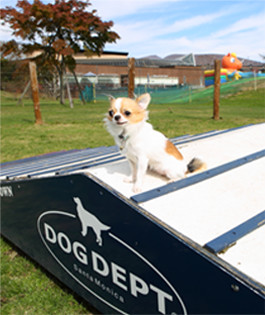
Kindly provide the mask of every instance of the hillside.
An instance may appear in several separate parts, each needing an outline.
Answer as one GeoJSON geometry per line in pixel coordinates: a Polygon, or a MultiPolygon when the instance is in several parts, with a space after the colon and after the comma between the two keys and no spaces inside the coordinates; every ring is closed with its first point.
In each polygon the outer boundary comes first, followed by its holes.
{"type": "MultiPolygon", "coordinates": [[[[195,59],[196,61],[196,65],[201,66],[208,67],[213,65],[214,64],[214,60],[218,59],[220,60],[222,59],[224,55],[222,54],[194,54],[195,59]]],[[[245,58],[238,56],[239,60],[243,61],[243,67],[260,67],[264,66],[264,63],[245,58]]],[[[186,55],[184,54],[170,54],[164,58],[160,58],[160,57],[156,55],[152,55],[144,57],[144,59],[156,59],[173,60],[178,59],[186,55]]]]}

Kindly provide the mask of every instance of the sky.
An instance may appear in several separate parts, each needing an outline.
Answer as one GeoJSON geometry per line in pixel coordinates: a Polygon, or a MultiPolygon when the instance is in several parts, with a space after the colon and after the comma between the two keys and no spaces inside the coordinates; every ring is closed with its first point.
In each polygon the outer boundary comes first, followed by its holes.
{"type": "MultiPolygon", "coordinates": [[[[105,51],[128,52],[130,57],[140,58],[156,54],[162,58],[172,54],[201,54],[216,53],[225,55],[230,52],[234,52],[240,57],[260,61],[264,59],[259,55],[265,55],[265,0],[259,0],[175,0],[91,0],[92,5],[89,10],[95,9],[103,21],[113,21],[112,30],[118,33],[121,38],[116,44],[106,44],[105,51]]],[[[12,33],[7,26],[1,26],[0,35],[0,40],[6,41],[12,38],[12,33]]],[[[1,0],[1,7],[10,6],[15,7],[17,0],[1,0]]],[[[43,4],[54,1],[42,0],[43,4]]]]}

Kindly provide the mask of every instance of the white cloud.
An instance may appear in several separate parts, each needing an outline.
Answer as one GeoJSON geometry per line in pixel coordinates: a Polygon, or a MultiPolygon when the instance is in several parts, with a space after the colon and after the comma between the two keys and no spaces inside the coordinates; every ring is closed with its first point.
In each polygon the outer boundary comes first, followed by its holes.
{"type": "Polygon", "coordinates": [[[160,36],[172,34],[175,34],[179,32],[206,24],[221,17],[226,13],[220,12],[212,14],[204,15],[198,15],[182,20],[174,21],[170,24],[166,18],[151,19],[147,19],[140,22],[134,22],[130,21],[121,23],[115,23],[114,27],[116,32],[121,36],[121,40],[122,44],[129,43],[140,43],[146,40],[150,41],[155,40],[160,36]]]}
{"type": "Polygon", "coordinates": [[[246,17],[242,17],[238,12],[238,7],[234,6],[209,14],[198,14],[188,18],[169,23],[164,16],[156,20],[145,20],[135,23],[131,21],[120,23],[115,23],[115,30],[120,34],[122,38],[118,43],[117,47],[129,52],[131,56],[138,57],[142,57],[146,55],[156,54],[163,57],[172,53],[222,53],[235,52],[240,56],[257,60],[261,60],[259,54],[265,54],[265,41],[263,41],[265,26],[265,17],[264,12],[246,17]],[[226,24],[222,23],[222,29],[211,31],[212,22],[221,21],[226,21],[226,17],[234,17],[234,22],[226,24]],[[209,29],[209,32],[194,39],[191,34],[194,28],[195,32],[199,27],[209,29]],[[191,32],[186,32],[187,29],[191,32]],[[170,40],[168,36],[170,33],[170,40]]]}
{"type": "MultiPolygon", "coordinates": [[[[261,60],[258,54],[265,54],[265,41],[263,40],[265,27],[265,11],[261,12],[256,9],[256,14],[250,13],[250,8],[255,8],[256,3],[262,3],[262,1],[252,0],[240,0],[231,2],[222,0],[209,0],[203,1],[204,7],[194,10],[194,4],[199,2],[176,0],[114,0],[110,1],[106,0],[91,0],[94,5],[89,7],[89,10],[95,8],[103,21],[114,20],[114,25],[113,30],[117,32],[122,38],[115,44],[107,44],[105,49],[130,52],[130,56],[138,57],[142,57],[147,55],[156,54],[162,57],[174,53],[227,53],[232,51],[245,58],[249,57],[255,60],[261,60]],[[212,1],[217,3],[216,9],[208,9],[207,4],[212,5],[212,1]],[[183,12],[182,18],[178,14],[183,12]],[[193,35],[198,33],[197,38],[193,35]],[[161,11],[161,15],[156,13],[161,11]]],[[[5,26],[0,28],[0,40],[9,40],[12,32],[5,26]]],[[[258,9],[262,6],[257,5],[258,9]]]]}
{"type": "Polygon", "coordinates": [[[192,40],[185,36],[179,37],[169,40],[161,40],[157,41],[153,48],[154,50],[156,47],[155,53],[163,57],[172,53],[182,53],[187,54],[192,52],[197,54],[214,53],[220,53],[226,54],[229,52],[236,52],[238,56],[255,60],[261,60],[260,54],[265,55],[265,42],[261,43],[261,39],[264,35],[264,30],[253,30],[225,38],[218,38],[212,35],[207,36],[198,38],[192,40]]]}
{"type": "MultiPolygon", "coordinates": [[[[122,50],[129,52],[132,57],[141,57],[153,54],[156,54],[163,57],[173,53],[207,53],[220,53],[226,54],[229,52],[236,52],[238,56],[255,60],[261,60],[260,54],[265,54],[265,41],[260,40],[264,37],[264,28],[258,24],[257,28],[253,22],[251,29],[239,28],[235,31],[235,27],[227,28],[226,32],[221,33],[217,36],[215,32],[196,38],[191,38],[187,35],[176,34],[175,38],[164,38],[160,35],[163,31],[159,32],[159,37],[155,37],[157,36],[156,32],[151,32],[151,27],[144,23],[140,23],[131,27],[128,24],[125,28],[120,25],[122,32],[122,34],[125,38],[117,46],[122,50]],[[230,28],[231,32],[227,32],[230,28]]],[[[107,46],[111,49],[116,49],[112,46],[107,46]]],[[[256,19],[253,16],[253,21],[256,19]]]]}
{"type": "Polygon", "coordinates": [[[93,8],[97,10],[99,15],[103,20],[110,19],[114,19],[118,17],[123,17],[125,16],[139,13],[142,10],[150,10],[157,5],[164,5],[167,3],[171,3],[178,2],[184,0],[125,0],[127,1],[121,0],[110,0],[112,1],[104,0],[93,0],[93,8]]]}
{"type": "Polygon", "coordinates": [[[193,17],[178,21],[174,22],[172,26],[172,31],[179,31],[189,29],[203,25],[211,22],[222,17],[227,13],[223,11],[219,11],[221,12],[211,14],[199,15],[193,16],[193,17]]]}
{"type": "Polygon", "coordinates": [[[221,30],[214,33],[214,36],[218,37],[218,38],[226,36],[226,37],[230,35],[231,34],[240,32],[252,29],[253,28],[258,30],[258,29],[262,28],[265,33],[265,11],[261,12],[261,13],[244,18],[240,19],[231,25],[221,30]]]}
{"type": "Polygon", "coordinates": [[[0,30],[0,41],[9,41],[11,39],[12,35],[12,30],[9,26],[8,24],[4,25],[1,25],[0,30]]]}

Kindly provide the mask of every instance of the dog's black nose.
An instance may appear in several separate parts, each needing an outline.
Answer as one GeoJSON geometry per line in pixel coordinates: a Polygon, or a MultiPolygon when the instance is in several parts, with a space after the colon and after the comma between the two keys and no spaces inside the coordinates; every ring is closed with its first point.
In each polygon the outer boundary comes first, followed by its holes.
{"type": "Polygon", "coordinates": [[[121,117],[120,115],[115,115],[114,119],[117,121],[119,121],[121,117]]]}

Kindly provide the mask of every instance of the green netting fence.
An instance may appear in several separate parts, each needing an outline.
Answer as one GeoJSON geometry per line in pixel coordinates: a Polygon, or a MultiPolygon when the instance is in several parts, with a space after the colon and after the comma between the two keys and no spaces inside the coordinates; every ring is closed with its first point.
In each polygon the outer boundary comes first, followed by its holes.
{"type": "MultiPolygon", "coordinates": [[[[205,88],[196,88],[187,85],[185,86],[176,86],[165,88],[159,87],[137,86],[135,89],[135,95],[140,95],[147,92],[151,94],[153,104],[167,104],[178,103],[183,104],[195,102],[198,103],[207,103],[213,100],[214,87],[212,86],[205,88]]],[[[249,90],[254,90],[262,86],[265,87],[265,77],[259,78],[247,78],[228,82],[221,85],[220,96],[222,98],[239,93],[240,91],[249,90]]],[[[114,88],[98,86],[92,86],[86,87],[83,93],[86,99],[90,101],[105,100],[111,95],[116,98],[119,97],[125,97],[128,95],[128,91],[126,87],[122,88],[114,88]]]]}

